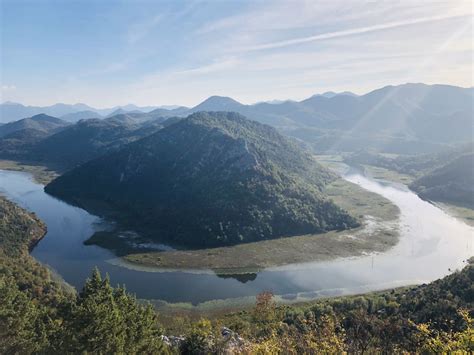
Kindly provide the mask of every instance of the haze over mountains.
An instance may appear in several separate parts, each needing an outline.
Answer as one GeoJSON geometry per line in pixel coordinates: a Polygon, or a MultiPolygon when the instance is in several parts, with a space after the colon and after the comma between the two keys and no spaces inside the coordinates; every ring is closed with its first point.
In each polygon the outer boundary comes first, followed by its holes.
{"type": "MultiPolygon", "coordinates": [[[[148,113],[163,117],[186,116],[192,113],[202,111],[234,111],[259,122],[269,124],[279,129],[283,133],[304,141],[317,151],[354,151],[361,148],[373,148],[381,151],[395,153],[422,153],[440,151],[454,144],[471,141],[474,127],[473,116],[473,89],[444,85],[406,84],[397,86],[388,86],[360,96],[345,92],[340,94],[328,93],[313,96],[300,102],[286,101],[279,103],[259,103],[252,105],[244,105],[229,97],[212,96],[193,108],[178,107],[173,109],[165,108],[155,108],[148,113]]],[[[69,109],[80,110],[74,113],[65,113],[65,105],[60,104],[45,108],[33,108],[54,113],[60,118],[64,112],[64,119],[71,121],[83,118],[93,118],[93,112],[104,113],[81,104],[73,105],[69,109]]],[[[1,104],[2,120],[6,121],[18,116],[20,111],[14,111],[11,104],[1,104]]],[[[122,113],[130,110],[137,115],[140,108],[130,105],[108,111],[107,115],[122,113]]],[[[146,111],[154,107],[141,108],[146,111]]]]}
{"type": "MultiPolygon", "coordinates": [[[[15,133],[14,137],[6,136],[0,139],[0,154],[1,158],[26,160],[54,166],[56,169],[67,170],[87,161],[117,149],[126,144],[148,135],[164,127],[165,118],[158,117],[151,114],[120,114],[109,118],[81,120],[75,124],[70,124],[59,119],[54,119],[64,123],[61,129],[57,129],[55,134],[48,134],[31,129],[27,131],[19,129],[15,133]],[[23,135],[34,135],[34,139],[19,139],[23,135]]],[[[0,126],[0,135],[2,130],[17,122],[0,126]]]]}
{"type": "Polygon", "coordinates": [[[66,104],[60,103],[50,106],[41,107],[39,106],[25,106],[19,103],[9,102],[0,103],[0,122],[5,123],[32,116],[42,113],[69,121],[74,122],[81,119],[94,118],[100,118],[108,116],[115,112],[115,114],[133,112],[149,112],[158,108],[162,108],[166,110],[170,110],[179,107],[174,105],[158,106],[148,106],[140,107],[132,104],[110,108],[102,109],[97,109],[81,103],[75,104],[66,104]]]}
{"type": "Polygon", "coordinates": [[[70,123],[54,117],[43,114],[39,114],[32,117],[26,118],[16,121],[4,124],[0,126],[0,154],[4,156],[17,155],[21,149],[25,149],[46,138],[51,135],[55,134],[68,127],[70,123]]]}

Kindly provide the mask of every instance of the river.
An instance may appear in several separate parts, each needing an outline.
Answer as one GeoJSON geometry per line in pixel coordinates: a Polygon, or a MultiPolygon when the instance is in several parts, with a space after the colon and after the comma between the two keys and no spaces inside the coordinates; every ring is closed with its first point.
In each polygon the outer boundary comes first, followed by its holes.
{"type": "Polygon", "coordinates": [[[389,199],[400,208],[400,239],[398,244],[388,252],[360,257],[340,259],[327,262],[310,262],[266,269],[255,274],[226,277],[216,275],[212,272],[199,272],[138,270],[120,266],[115,255],[108,250],[92,245],[86,246],[82,243],[96,231],[104,228],[104,222],[83,210],[69,205],[45,193],[42,185],[37,183],[26,173],[0,170],[0,193],[30,211],[34,212],[47,224],[48,232],[31,253],[34,257],[54,270],[70,284],[80,289],[95,266],[109,274],[112,284],[125,284],[128,291],[136,293],[138,298],[163,300],[169,302],[189,302],[195,304],[207,301],[235,298],[250,299],[259,292],[267,289],[287,300],[303,300],[326,296],[344,295],[432,281],[464,266],[467,259],[473,255],[474,228],[450,216],[437,207],[421,199],[402,185],[379,182],[356,173],[346,175],[345,179],[389,199]]]}

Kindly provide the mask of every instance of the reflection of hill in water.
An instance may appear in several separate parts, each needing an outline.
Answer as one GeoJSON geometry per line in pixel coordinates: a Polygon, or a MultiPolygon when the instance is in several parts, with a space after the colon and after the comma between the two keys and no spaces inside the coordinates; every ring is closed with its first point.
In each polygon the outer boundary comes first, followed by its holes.
{"type": "Polygon", "coordinates": [[[235,274],[217,274],[216,272],[216,276],[217,276],[220,278],[226,279],[231,278],[236,280],[242,283],[246,283],[250,281],[254,281],[257,277],[257,274],[255,273],[235,274]]]}

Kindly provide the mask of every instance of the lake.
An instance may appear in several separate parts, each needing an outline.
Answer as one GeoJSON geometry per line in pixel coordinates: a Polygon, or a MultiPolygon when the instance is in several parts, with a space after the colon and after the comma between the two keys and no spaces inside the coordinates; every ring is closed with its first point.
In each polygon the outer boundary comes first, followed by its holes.
{"type": "Polygon", "coordinates": [[[400,235],[399,243],[388,252],[354,258],[337,259],[329,262],[310,262],[266,269],[255,274],[218,276],[211,271],[169,271],[146,269],[141,270],[124,267],[111,251],[92,245],[86,246],[82,243],[96,231],[107,227],[107,223],[83,210],[69,205],[45,193],[42,185],[34,182],[29,174],[18,172],[0,170],[0,193],[30,211],[34,212],[47,224],[48,232],[32,251],[33,256],[62,276],[65,281],[79,289],[95,267],[109,274],[112,284],[125,284],[128,291],[136,293],[138,298],[163,300],[169,302],[189,302],[195,304],[207,301],[234,298],[249,299],[265,289],[288,300],[303,300],[326,296],[351,294],[432,281],[464,266],[467,259],[473,255],[474,228],[450,216],[437,207],[421,199],[402,185],[377,181],[356,173],[349,173],[344,178],[368,190],[382,195],[398,206],[401,212],[399,221],[400,235]]]}

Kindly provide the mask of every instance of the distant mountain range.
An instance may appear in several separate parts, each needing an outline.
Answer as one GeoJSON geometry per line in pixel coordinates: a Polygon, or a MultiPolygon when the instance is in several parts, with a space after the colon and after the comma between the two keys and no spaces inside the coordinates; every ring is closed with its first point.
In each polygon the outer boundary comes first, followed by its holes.
{"type": "Polygon", "coordinates": [[[413,154],[440,151],[454,144],[471,141],[474,128],[473,90],[444,85],[406,84],[398,86],[388,86],[361,96],[355,96],[350,94],[328,95],[316,95],[300,102],[288,101],[278,104],[261,103],[253,105],[244,105],[228,97],[211,97],[189,111],[194,112],[201,110],[231,110],[242,114],[251,119],[277,127],[281,132],[299,139],[307,143],[316,151],[322,152],[341,151],[353,151],[363,148],[372,148],[384,152],[413,154]]]}
{"type": "Polygon", "coordinates": [[[248,120],[236,113],[222,112],[198,112],[136,142],[126,145],[115,153],[104,155],[64,174],[45,187],[47,192],[85,208],[91,208],[93,200],[108,204],[113,210],[121,212],[126,221],[151,231],[153,236],[183,244],[198,246],[212,246],[225,245],[353,227],[358,225],[356,220],[338,207],[322,193],[323,186],[337,177],[317,163],[311,155],[281,135],[272,127],[248,120]]]}
{"type": "Polygon", "coordinates": [[[346,91],[338,93],[331,91],[329,91],[322,94],[316,94],[311,97],[316,97],[320,96],[328,98],[332,98],[341,95],[343,95],[355,97],[359,95],[357,95],[349,91],[346,91]]]}
{"type": "MultiPolygon", "coordinates": [[[[167,117],[183,117],[199,111],[231,111],[240,113],[250,119],[274,126],[283,133],[301,140],[318,152],[353,151],[364,148],[368,148],[391,153],[424,153],[441,151],[454,144],[471,141],[474,128],[473,89],[444,85],[405,84],[397,86],[388,86],[360,96],[349,92],[337,93],[329,92],[318,94],[300,102],[290,101],[245,105],[229,97],[213,96],[192,108],[181,107],[173,108],[155,108],[148,112],[154,116],[167,117]]],[[[100,112],[82,104],[68,105],[69,109],[79,110],[74,113],[64,113],[67,105],[60,104],[45,108],[34,108],[8,103],[0,106],[3,120],[19,115],[20,110],[44,110],[58,113],[54,115],[70,121],[86,118],[96,118],[100,114],[108,117],[121,113],[133,113],[138,114],[153,107],[142,108],[131,105],[100,112]]]]}
{"type": "Polygon", "coordinates": [[[89,110],[85,110],[85,111],[74,112],[66,114],[61,116],[61,119],[70,122],[76,122],[83,119],[100,118],[102,118],[102,115],[94,111],[89,110]]]}
{"type": "Polygon", "coordinates": [[[41,107],[37,106],[25,106],[21,104],[12,102],[5,102],[0,105],[0,122],[5,123],[40,114],[45,114],[63,119],[71,122],[75,122],[81,119],[96,118],[100,118],[113,115],[114,112],[117,113],[141,112],[146,113],[156,109],[172,110],[181,107],[176,105],[154,106],[146,106],[142,107],[130,104],[129,105],[113,107],[114,108],[98,109],[94,108],[82,103],[70,105],[61,103],[50,106],[41,107]]]}
{"type": "Polygon", "coordinates": [[[120,114],[104,119],[90,119],[82,120],[74,124],[59,119],[44,115],[39,115],[29,119],[17,121],[0,126],[0,157],[8,159],[33,161],[54,167],[59,170],[67,170],[92,159],[117,149],[126,144],[151,134],[164,127],[166,118],[149,113],[130,113],[128,114],[120,114]],[[45,117],[56,120],[57,128],[47,130],[42,126],[51,127],[45,122],[40,121],[45,117]],[[16,132],[2,137],[2,132],[7,131],[12,132],[14,127],[16,132]],[[28,122],[34,119],[35,127],[31,124],[25,125],[24,121],[28,122]]]}

